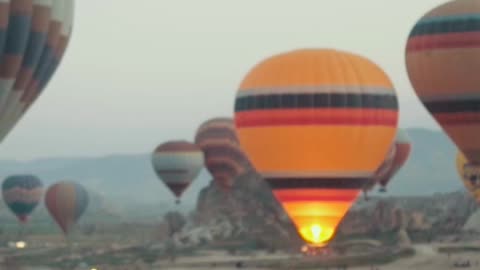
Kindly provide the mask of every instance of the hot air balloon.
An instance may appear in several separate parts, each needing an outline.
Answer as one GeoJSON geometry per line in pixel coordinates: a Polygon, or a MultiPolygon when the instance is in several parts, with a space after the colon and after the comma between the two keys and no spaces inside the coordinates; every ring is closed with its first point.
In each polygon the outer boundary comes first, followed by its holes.
{"type": "Polygon", "coordinates": [[[62,181],[50,186],[47,191],[45,197],[45,204],[50,214],[60,227],[66,236],[68,235],[73,226],[74,226],[85,211],[88,205],[89,199],[87,191],[80,185],[76,183],[67,181],[62,181]]]}
{"type": "Polygon", "coordinates": [[[458,150],[456,161],[457,170],[462,181],[464,185],[468,191],[479,204],[480,202],[480,168],[477,166],[473,166],[469,163],[464,155],[458,150]]]}
{"type": "Polygon", "coordinates": [[[27,222],[30,215],[37,206],[41,199],[43,194],[43,186],[41,180],[37,177],[33,175],[14,175],[6,178],[2,185],[2,192],[4,201],[9,208],[17,217],[19,221],[23,224],[27,222]]]}
{"type": "Polygon", "coordinates": [[[392,168],[394,161],[396,153],[396,146],[397,145],[393,144],[387,154],[382,164],[381,165],[375,172],[371,179],[369,179],[367,183],[363,188],[365,199],[368,200],[368,194],[367,196],[368,191],[371,191],[380,181],[382,179],[388,175],[392,168]]]}
{"type": "Polygon", "coordinates": [[[238,139],[236,135],[233,120],[229,118],[214,118],[203,123],[198,129],[195,140],[196,144],[200,146],[204,153],[206,166],[217,184],[225,190],[229,191],[233,185],[235,178],[249,169],[249,162],[243,151],[240,147],[238,139]]]}
{"type": "Polygon", "coordinates": [[[0,30],[5,34],[0,36],[0,52],[2,56],[0,63],[0,141],[3,139],[42,92],[58,67],[69,41],[72,29],[74,0],[10,0],[0,2],[0,30]]]}
{"type": "Polygon", "coordinates": [[[395,175],[403,166],[409,158],[412,148],[410,139],[408,135],[404,129],[399,128],[394,142],[395,152],[394,158],[392,164],[386,172],[385,174],[379,176],[377,181],[381,187],[380,191],[385,193],[386,187],[390,181],[395,175]]]}
{"type": "Polygon", "coordinates": [[[237,133],[243,149],[256,169],[270,185],[276,198],[294,223],[301,237],[312,246],[327,245],[334,235],[338,225],[366,183],[383,161],[392,143],[397,129],[398,107],[395,91],[389,78],[377,65],[363,57],[342,51],[323,49],[304,49],[276,55],[261,62],[251,70],[241,83],[235,102],[235,121],[237,133]]]}
{"type": "Polygon", "coordinates": [[[473,165],[479,166],[480,162],[480,114],[480,77],[478,73],[480,66],[480,0],[455,0],[439,6],[425,14],[416,24],[410,33],[406,47],[406,65],[410,80],[418,96],[426,108],[433,116],[443,129],[473,165]]]}
{"type": "Polygon", "coordinates": [[[159,145],[152,154],[152,165],[157,175],[167,186],[177,198],[177,204],[180,203],[180,197],[186,189],[198,175],[204,164],[204,159],[202,150],[196,145],[186,141],[172,141],[159,145]]]}

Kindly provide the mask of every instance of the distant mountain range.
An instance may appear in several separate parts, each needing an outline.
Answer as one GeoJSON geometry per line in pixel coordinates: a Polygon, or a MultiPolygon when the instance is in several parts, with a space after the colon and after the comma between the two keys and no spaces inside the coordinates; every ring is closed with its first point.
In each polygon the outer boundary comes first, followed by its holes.
{"type": "MultiPolygon", "coordinates": [[[[3,178],[11,174],[24,173],[32,173],[38,175],[47,185],[59,180],[70,179],[80,183],[104,197],[109,203],[122,207],[134,204],[145,205],[158,205],[158,207],[166,210],[173,207],[173,197],[163,184],[157,178],[152,169],[149,154],[134,154],[130,155],[115,155],[92,158],[54,158],[25,161],[0,160],[0,177],[3,178]]],[[[456,148],[443,132],[420,129],[408,129],[408,133],[413,142],[413,151],[409,161],[392,182],[387,195],[426,195],[441,192],[448,192],[460,189],[461,185],[455,170],[455,158],[456,148]]],[[[196,202],[199,191],[209,183],[211,178],[207,171],[203,170],[200,176],[184,195],[183,210],[192,209],[196,202]]]]}

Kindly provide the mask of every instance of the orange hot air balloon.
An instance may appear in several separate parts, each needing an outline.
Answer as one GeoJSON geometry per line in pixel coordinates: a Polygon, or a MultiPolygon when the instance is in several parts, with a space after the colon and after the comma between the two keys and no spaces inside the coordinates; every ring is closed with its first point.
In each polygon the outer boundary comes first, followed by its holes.
{"type": "Polygon", "coordinates": [[[395,91],[389,78],[377,65],[363,57],[342,51],[323,49],[307,49],[289,52],[271,57],[255,66],[244,79],[237,94],[235,105],[235,121],[238,135],[243,149],[256,169],[270,185],[276,198],[290,217],[302,238],[311,245],[320,246],[328,244],[334,235],[338,225],[366,183],[383,161],[392,143],[396,133],[398,117],[398,105],[395,91]]]}
{"type": "Polygon", "coordinates": [[[418,21],[410,33],[406,47],[406,65],[410,80],[418,96],[428,110],[470,162],[478,166],[480,162],[480,103],[480,77],[477,73],[480,69],[480,0],[456,0],[439,6],[429,12],[418,21]]]}
{"type": "Polygon", "coordinates": [[[195,142],[204,152],[205,160],[205,165],[213,177],[215,182],[221,187],[227,191],[229,191],[233,185],[235,178],[249,169],[249,161],[240,147],[238,139],[236,135],[233,120],[229,118],[213,118],[203,123],[199,128],[196,135],[195,142]]]}
{"type": "Polygon", "coordinates": [[[478,166],[473,166],[469,164],[465,156],[458,150],[456,161],[457,170],[462,181],[464,185],[467,190],[473,197],[479,204],[480,202],[480,170],[478,166]]]}
{"type": "Polygon", "coordinates": [[[61,181],[50,186],[47,191],[44,198],[46,207],[52,217],[61,228],[66,237],[84,213],[89,203],[89,197],[87,192],[84,187],[76,183],[68,181],[61,181]]]}

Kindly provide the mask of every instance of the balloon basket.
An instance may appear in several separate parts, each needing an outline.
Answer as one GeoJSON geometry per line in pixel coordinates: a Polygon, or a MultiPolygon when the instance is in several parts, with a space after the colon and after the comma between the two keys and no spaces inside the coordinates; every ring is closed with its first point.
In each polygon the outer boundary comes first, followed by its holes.
{"type": "Polygon", "coordinates": [[[379,192],[384,193],[388,192],[387,191],[385,187],[381,187],[379,190],[379,192]]]}
{"type": "Polygon", "coordinates": [[[330,254],[330,250],[327,246],[326,244],[317,244],[319,245],[311,244],[304,244],[306,245],[302,246],[301,251],[304,256],[319,256],[326,255],[330,254]]]}

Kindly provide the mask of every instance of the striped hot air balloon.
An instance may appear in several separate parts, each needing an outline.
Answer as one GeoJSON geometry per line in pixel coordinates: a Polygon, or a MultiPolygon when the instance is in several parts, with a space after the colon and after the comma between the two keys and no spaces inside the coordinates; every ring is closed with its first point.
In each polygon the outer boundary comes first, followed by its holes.
{"type": "Polygon", "coordinates": [[[366,199],[368,199],[367,194],[367,192],[372,190],[380,181],[382,179],[388,175],[392,169],[394,162],[396,154],[396,146],[397,145],[393,144],[387,154],[383,162],[380,166],[375,172],[372,178],[369,179],[363,189],[365,196],[366,199]]]}
{"type": "Polygon", "coordinates": [[[152,154],[152,165],[157,175],[175,195],[178,203],[181,196],[185,190],[193,181],[198,175],[204,164],[204,159],[202,150],[196,145],[186,141],[171,141],[158,146],[152,154]]]}
{"type": "Polygon", "coordinates": [[[21,223],[26,223],[30,215],[37,206],[43,195],[43,185],[40,179],[33,175],[14,175],[6,178],[2,185],[2,192],[4,201],[9,208],[17,217],[21,223]]]}
{"type": "Polygon", "coordinates": [[[243,81],[237,94],[235,105],[235,119],[237,132],[243,149],[256,169],[270,185],[275,196],[292,220],[303,239],[311,245],[326,245],[334,235],[338,225],[366,183],[383,161],[393,141],[397,129],[398,113],[396,94],[389,78],[379,67],[367,59],[350,53],[325,49],[304,49],[277,55],[263,61],[253,68],[243,81]]]}
{"type": "Polygon", "coordinates": [[[213,177],[215,182],[221,187],[226,190],[230,190],[233,185],[235,178],[249,169],[249,162],[243,151],[240,147],[236,134],[233,120],[229,118],[214,118],[203,123],[198,129],[195,140],[196,144],[200,146],[204,153],[206,166],[213,177]]]}
{"type": "Polygon", "coordinates": [[[61,60],[70,38],[72,28],[74,4],[74,0],[1,0],[0,6],[0,52],[2,56],[0,62],[0,142],[5,137],[41,93],[53,75],[61,60]]]}
{"type": "Polygon", "coordinates": [[[45,197],[45,204],[50,214],[63,231],[65,235],[68,235],[71,230],[85,211],[88,205],[89,199],[87,191],[80,185],[76,183],[67,181],[62,181],[50,186],[47,191],[45,197]]]}
{"type": "Polygon", "coordinates": [[[477,73],[480,69],[480,0],[455,0],[439,6],[425,14],[416,24],[409,35],[406,47],[406,65],[410,80],[418,96],[428,110],[471,163],[480,164],[480,103],[480,77],[477,73]]]}
{"type": "Polygon", "coordinates": [[[480,203],[480,167],[471,165],[461,151],[457,151],[456,165],[458,173],[464,185],[467,190],[478,203],[480,203]]]}
{"type": "Polygon", "coordinates": [[[380,191],[384,192],[386,191],[386,187],[391,180],[396,174],[406,163],[410,155],[412,149],[412,145],[409,137],[405,130],[399,128],[394,142],[395,148],[395,153],[392,164],[386,172],[386,173],[381,175],[377,178],[377,182],[381,187],[380,191]]]}

